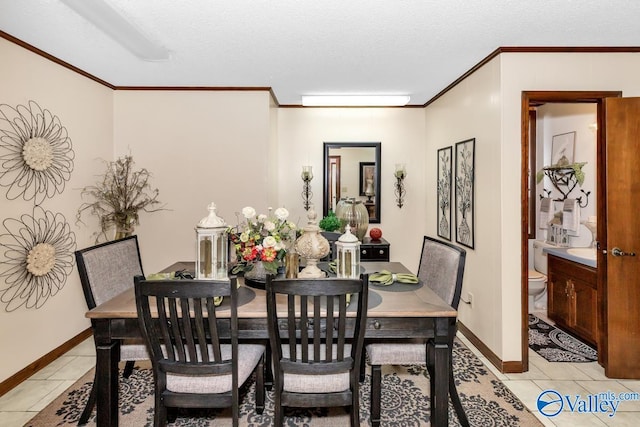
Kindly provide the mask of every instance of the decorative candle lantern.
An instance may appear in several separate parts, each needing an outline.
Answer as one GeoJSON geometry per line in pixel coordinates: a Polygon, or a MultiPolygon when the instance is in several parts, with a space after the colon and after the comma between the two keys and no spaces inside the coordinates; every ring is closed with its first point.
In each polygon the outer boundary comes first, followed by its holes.
{"type": "Polygon", "coordinates": [[[345,229],[345,233],[339,237],[335,244],[337,254],[336,259],[336,270],[338,278],[358,278],[360,270],[360,243],[357,237],[351,233],[351,228],[348,224],[345,229]]]}
{"type": "Polygon", "coordinates": [[[196,228],[197,239],[196,250],[197,253],[195,273],[196,279],[226,279],[228,276],[227,267],[228,269],[228,246],[227,227],[225,221],[216,215],[216,206],[213,202],[208,205],[209,214],[199,222],[196,228]]]}

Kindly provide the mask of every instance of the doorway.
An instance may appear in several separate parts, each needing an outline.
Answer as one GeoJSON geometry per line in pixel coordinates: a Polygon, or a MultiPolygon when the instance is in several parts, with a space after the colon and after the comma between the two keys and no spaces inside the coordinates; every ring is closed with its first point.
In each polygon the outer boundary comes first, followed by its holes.
{"type": "MultiPolygon", "coordinates": [[[[531,217],[534,207],[531,202],[536,193],[531,189],[532,175],[536,172],[532,169],[531,150],[533,143],[531,120],[535,120],[535,115],[530,112],[537,107],[546,103],[593,103],[597,105],[596,156],[596,166],[597,176],[596,180],[597,198],[596,216],[604,219],[603,211],[604,207],[600,200],[604,200],[601,193],[604,187],[601,182],[606,172],[604,157],[603,131],[604,127],[603,107],[604,99],[609,97],[620,97],[622,92],[614,91],[527,91],[522,93],[522,100],[521,115],[522,119],[521,140],[522,165],[521,170],[521,215],[522,219],[521,238],[521,268],[521,306],[522,368],[523,372],[529,370],[528,348],[528,261],[529,257],[528,242],[532,232],[535,216],[531,217]]],[[[598,274],[598,288],[600,293],[602,276],[598,274]]],[[[598,323],[604,322],[599,313],[598,323]]],[[[599,226],[598,236],[601,232],[599,226]]],[[[602,347],[599,342],[597,347],[602,347]]]]}

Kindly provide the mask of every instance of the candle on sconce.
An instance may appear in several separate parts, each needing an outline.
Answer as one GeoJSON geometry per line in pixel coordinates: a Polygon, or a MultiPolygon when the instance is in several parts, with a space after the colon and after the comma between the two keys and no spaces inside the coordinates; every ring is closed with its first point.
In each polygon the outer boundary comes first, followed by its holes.
{"type": "Polygon", "coordinates": [[[313,177],[312,168],[312,166],[308,165],[306,165],[302,167],[302,172],[301,176],[304,182],[305,181],[311,181],[313,177]]]}
{"type": "Polygon", "coordinates": [[[395,166],[395,177],[398,179],[404,179],[406,176],[406,167],[404,163],[397,163],[395,166]]]}

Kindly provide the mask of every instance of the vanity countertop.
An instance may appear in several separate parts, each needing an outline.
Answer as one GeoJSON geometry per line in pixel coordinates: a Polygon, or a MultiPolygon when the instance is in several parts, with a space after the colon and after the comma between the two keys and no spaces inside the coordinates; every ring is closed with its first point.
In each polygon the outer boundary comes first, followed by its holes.
{"type": "Polygon", "coordinates": [[[551,254],[565,259],[595,268],[597,268],[597,261],[595,251],[595,249],[591,248],[579,248],[557,247],[547,247],[543,249],[544,254],[545,253],[551,254]],[[582,252],[591,252],[592,251],[593,255],[589,254],[589,256],[579,253],[582,252]]]}

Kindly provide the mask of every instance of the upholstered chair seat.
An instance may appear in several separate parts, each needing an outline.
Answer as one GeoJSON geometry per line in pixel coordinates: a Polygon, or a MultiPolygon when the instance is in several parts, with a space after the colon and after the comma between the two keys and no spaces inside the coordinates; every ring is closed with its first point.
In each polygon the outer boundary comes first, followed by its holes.
{"type": "MultiPolygon", "coordinates": [[[[321,375],[284,373],[283,382],[283,390],[295,393],[331,393],[349,390],[350,386],[350,370],[344,370],[344,372],[332,374],[325,374],[321,375]]],[[[290,356],[289,345],[282,345],[282,356],[287,360],[290,356]]],[[[320,361],[326,361],[326,345],[322,344],[320,347],[320,361]]],[[[345,357],[350,357],[351,345],[345,343],[344,354],[345,357]]],[[[337,348],[334,347],[332,353],[332,359],[337,359],[337,348]]],[[[301,345],[297,345],[297,355],[303,354],[301,345]]],[[[312,352],[313,348],[309,345],[309,351],[312,352]]]]}
{"type": "MultiPolygon", "coordinates": [[[[232,375],[204,375],[196,374],[192,375],[172,373],[167,373],[166,378],[167,384],[166,388],[170,391],[180,393],[211,393],[216,394],[230,392],[232,391],[232,375]]],[[[242,384],[250,377],[263,356],[265,349],[265,345],[252,344],[238,345],[238,383],[242,384]]],[[[226,345],[222,344],[220,348],[222,360],[231,360],[231,345],[226,345]]],[[[209,351],[212,352],[213,348],[209,345],[209,351]]],[[[201,355],[199,349],[197,354],[201,355]]]]}

